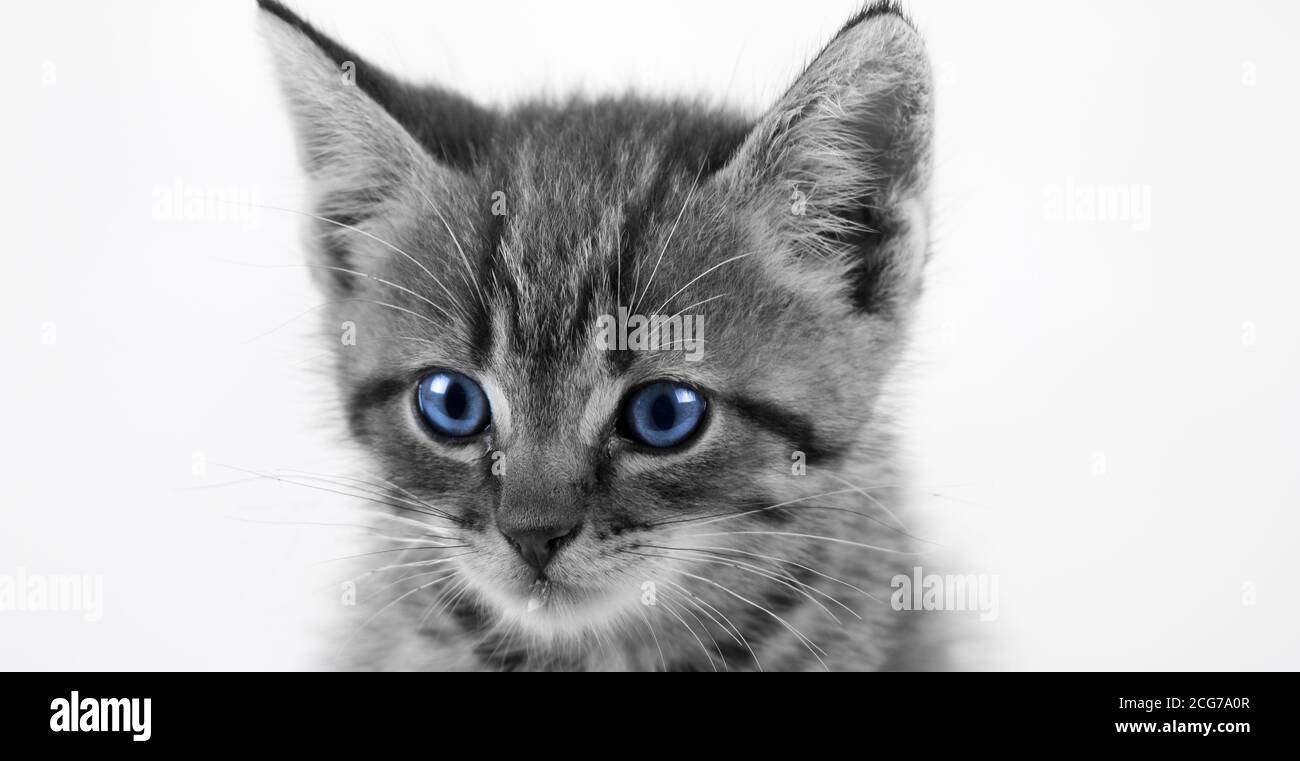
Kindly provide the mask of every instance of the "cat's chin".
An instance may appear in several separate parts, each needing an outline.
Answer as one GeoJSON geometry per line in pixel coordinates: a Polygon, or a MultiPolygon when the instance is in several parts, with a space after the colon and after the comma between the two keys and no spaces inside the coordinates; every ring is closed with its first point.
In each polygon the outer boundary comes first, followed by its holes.
{"type": "Polygon", "coordinates": [[[480,590],[480,594],[497,612],[504,623],[543,639],[554,640],[573,638],[608,629],[629,607],[624,595],[618,595],[607,589],[597,589],[558,580],[524,582],[507,588],[491,587],[480,590]]]}

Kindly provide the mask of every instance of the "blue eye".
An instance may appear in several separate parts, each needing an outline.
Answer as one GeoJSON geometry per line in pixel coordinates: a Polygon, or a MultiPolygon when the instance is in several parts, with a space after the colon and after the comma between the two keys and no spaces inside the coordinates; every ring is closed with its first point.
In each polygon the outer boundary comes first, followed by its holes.
{"type": "Polygon", "coordinates": [[[490,410],[485,393],[477,383],[466,375],[451,371],[437,371],[423,378],[417,388],[417,404],[421,414],[435,432],[447,437],[460,438],[477,434],[487,427],[490,417],[490,410]]]}
{"type": "Polygon", "coordinates": [[[682,384],[670,382],[656,382],[634,392],[625,404],[624,421],[627,432],[634,439],[649,446],[659,448],[673,447],[685,441],[699,426],[703,418],[706,406],[704,398],[695,389],[682,384]]]}

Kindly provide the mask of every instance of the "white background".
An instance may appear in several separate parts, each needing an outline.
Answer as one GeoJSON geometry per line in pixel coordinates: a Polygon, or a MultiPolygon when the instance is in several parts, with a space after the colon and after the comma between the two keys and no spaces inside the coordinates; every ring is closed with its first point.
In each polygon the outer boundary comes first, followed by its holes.
{"type": "MultiPolygon", "coordinates": [[[[907,441],[931,535],[964,551],[969,572],[999,574],[1001,618],[984,626],[997,646],[969,661],[972,666],[1087,669],[1300,668],[1300,474],[1300,322],[1295,178],[1300,177],[1300,7],[1293,3],[915,2],[908,5],[928,40],[939,78],[936,251],[916,346],[907,441]],[[1101,215],[1052,205],[1058,194],[1127,190],[1150,204],[1101,215]]],[[[314,562],[339,555],[349,529],[294,524],[327,521],[340,510],[325,494],[255,480],[223,467],[347,472],[317,345],[307,339],[318,298],[298,267],[301,257],[293,215],[221,205],[194,218],[159,205],[173,190],[236,188],[251,203],[302,208],[303,192],[288,123],[249,2],[9,3],[0,32],[7,101],[0,124],[0,197],[5,213],[0,308],[0,572],[97,574],[105,583],[104,617],[93,624],[74,612],[0,612],[0,668],[299,668],[313,662],[314,562]]],[[[705,94],[753,111],[769,103],[856,7],[855,1],[718,3],[300,2],[294,7],[373,61],[497,104],[540,89],[705,94]]]]}

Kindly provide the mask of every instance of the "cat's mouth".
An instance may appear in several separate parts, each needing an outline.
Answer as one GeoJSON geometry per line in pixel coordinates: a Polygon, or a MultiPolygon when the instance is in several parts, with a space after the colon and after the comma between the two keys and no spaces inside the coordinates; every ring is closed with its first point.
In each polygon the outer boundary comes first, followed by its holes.
{"type": "Polygon", "coordinates": [[[483,597],[508,623],[544,636],[571,636],[605,624],[616,612],[618,596],[602,586],[592,586],[558,569],[549,569],[544,573],[528,569],[528,574],[514,572],[509,579],[482,578],[478,588],[483,597]]]}
{"type": "Polygon", "coordinates": [[[512,603],[511,608],[513,612],[524,617],[552,618],[557,617],[566,617],[582,610],[601,597],[600,591],[580,586],[559,576],[552,576],[545,573],[538,573],[511,590],[512,603]]]}
{"type": "Polygon", "coordinates": [[[525,608],[525,613],[531,613],[544,607],[550,599],[552,587],[551,581],[544,574],[540,574],[530,587],[525,608]]]}
{"type": "Polygon", "coordinates": [[[481,550],[462,560],[461,568],[478,600],[495,613],[501,623],[546,639],[572,637],[607,628],[640,599],[639,582],[627,582],[627,564],[610,564],[602,552],[581,539],[570,542],[544,564],[532,563],[503,538],[488,534],[479,537],[481,550]]]}

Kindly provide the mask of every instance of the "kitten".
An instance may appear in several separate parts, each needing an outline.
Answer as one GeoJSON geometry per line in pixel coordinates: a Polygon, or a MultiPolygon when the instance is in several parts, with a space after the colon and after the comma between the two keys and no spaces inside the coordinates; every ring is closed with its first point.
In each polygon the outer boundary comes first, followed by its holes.
{"type": "Polygon", "coordinates": [[[259,0],[314,196],[312,268],[330,300],[329,326],[355,325],[355,345],[338,346],[335,369],[351,437],[375,464],[374,477],[350,482],[356,492],[388,507],[379,557],[402,567],[361,577],[359,614],[333,667],[373,669],[877,670],[936,666],[938,653],[911,614],[890,609],[888,580],[915,565],[917,546],[904,526],[889,398],[926,262],[933,92],[921,37],[893,3],[874,3],[849,20],[771,109],[756,119],[690,102],[627,97],[524,103],[508,109],[487,108],[440,87],[411,85],[375,68],[273,0],[259,0]]]}

